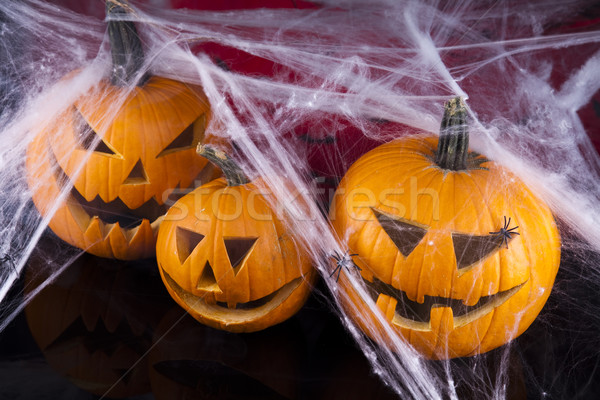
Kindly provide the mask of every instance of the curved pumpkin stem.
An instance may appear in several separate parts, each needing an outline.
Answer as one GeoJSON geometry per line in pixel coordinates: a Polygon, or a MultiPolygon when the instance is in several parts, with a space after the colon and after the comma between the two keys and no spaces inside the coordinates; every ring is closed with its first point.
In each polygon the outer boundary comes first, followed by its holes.
{"type": "Polygon", "coordinates": [[[197,149],[198,154],[204,157],[221,169],[227,182],[228,186],[237,186],[244,185],[251,182],[236,162],[233,160],[224,152],[206,145],[199,145],[197,149]]]}
{"type": "Polygon", "coordinates": [[[444,113],[441,125],[438,146],[435,161],[440,168],[456,171],[467,169],[469,138],[467,122],[467,109],[461,97],[456,97],[446,103],[444,107],[444,113]]]}
{"type": "MultiPolygon", "coordinates": [[[[118,86],[125,86],[131,84],[142,68],[144,63],[144,54],[142,44],[135,26],[132,21],[117,20],[120,18],[126,17],[130,12],[129,8],[125,0],[106,0],[106,15],[108,19],[108,31],[112,57],[112,70],[110,80],[113,85],[118,86]],[[116,17],[116,20],[110,17],[116,17]]],[[[144,75],[136,84],[141,87],[149,78],[148,74],[144,75]]]]}

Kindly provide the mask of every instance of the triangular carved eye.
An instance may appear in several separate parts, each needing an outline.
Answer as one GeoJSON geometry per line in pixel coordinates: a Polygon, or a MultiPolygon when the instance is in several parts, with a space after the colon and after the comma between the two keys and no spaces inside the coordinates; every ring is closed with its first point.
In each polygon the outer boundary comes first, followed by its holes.
{"type": "Polygon", "coordinates": [[[211,292],[222,293],[222,291],[219,286],[217,282],[215,277],[214,272],[209,262],[207,261],[201,274],[197,282],[196,288],[200,290],[209,291],[211,292]]]}
{"type": "Polygon", "coordinates": [[[78,144],[85,150],[91,150],[95,152],[110,155],[116,155],[116,152],[111,149],[97,134],[77,109],[74,110],[75,128],[75,133],[78,144]]]}
{"type": "Polygon", "coordinates": [[[372,207],[372,210],[379,223],[400,252],[406,258],[417,246],[421,241],[427,232],[426,227],[389,214],[383,212],[372,207]]]}
{"type": "Polygon", "coordinates": [[[503,237],[500,235],[484,235],[482,236],[453,233],[452,237],[457,264],[457,268],[460,269],[468,267],[474,264],[480,260],[489,256],[491,253],[500,248],[503,242],[503,237]]]}
{"type": "Polygon", "coordinates": [[[206,126],[206,116],[202,115],[193,123],[186,128],[170,143],[157,155],[157,158],[175,152],[195,148],[199,142],[203,140],[206,126]]]}
{"type": "Polygon", "coordinates": [[[178,254],[181,264],[183,264],[196,247],[205,236],[201,234],[181,227],[177,227],[176,232],[176,239],[178,254]]]}
{"type": "Polygon", "coordinates": [[[229,238],[224,240],[226,250],[232,267],[236,276],[239,272],[242,266],[242,262],[250,252],[258,238],[229,238]]]}

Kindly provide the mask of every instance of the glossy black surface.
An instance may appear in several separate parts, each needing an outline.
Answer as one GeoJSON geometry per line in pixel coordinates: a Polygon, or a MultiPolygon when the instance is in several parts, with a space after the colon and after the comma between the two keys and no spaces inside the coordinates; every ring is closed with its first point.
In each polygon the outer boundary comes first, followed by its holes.
{"type": "MultiPolygon", "coordinates": [[[[103,398],[162,399],[387,399],[398,398],[371,370],[369,363],[330,308],[331,300],[321,282],[302,310],[284,323],[256,333],[234,334],[206,327],[187,315],[167,294],[153,260],[131,263],[109,260],[83,255],[31,301],[0,336],[0,399],[90,399],[103,398]]],[[[581,257],[600,259],[596,253],[577,254],[566,252],[553,294],[537,321],[507,351],[505,347],[482,356],[428,364],[443,377],[444,369],[451,368],[460,398],[492,398],[498,387],[506,387],[507,399],[596,399],[600,392],[599,353],[595,339],[600,328],[585,320],[584,310],[599,309],[598,284],[580,279],[584,271],[576,269],[581,257]],[[577,298],[587,306],[564,303],[577,298]],[[498,376],[507,377],[505,382],[496,381],[498,376]],[[507,374],[498,374],[505,367],[507,374]]],[[[50,236],[29,261],[27,269],[9,295],[13,305],[20,304],[24,295],[46,278],[43,272],[59,254],[61,244],[50,236]]]]}

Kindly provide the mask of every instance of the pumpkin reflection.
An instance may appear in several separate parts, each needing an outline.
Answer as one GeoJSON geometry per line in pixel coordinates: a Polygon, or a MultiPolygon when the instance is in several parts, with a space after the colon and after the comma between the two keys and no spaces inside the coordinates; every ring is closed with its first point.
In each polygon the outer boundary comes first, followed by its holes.
{"type": "Polygon", "coordinates": [[[298,398],[303,339],[293,325],[288,322],[260,332],[239,334],[218,330],[200,324],[179,308],[174,308],[164,317],[156,331],[154,345],[149,355],[150,378],[153,394],[157,400],[166,399],[275,399],[298,398]]]}
{"type": "MultiPolygon", "coordinates": [[[[144,356],[151,343],[152,329],[168,303],[168,298],[158,276],[149,272],[154,270],[152,263],[127,263],[104,260],[84,253],[81,257],[68,267],[52,282],[43,288],[30,302],[25,309],[26,318],[32,335],[50,366],[80,388],[95,395],[121,398],[145,393],[150,390],[147,372],[147,362],[144,356]]],[[[46,239],[28,262],[26,273],[26,292],[31,293],[51,276],[52,269],[47,261],[53,258],[56,241],[46,239]]]]}

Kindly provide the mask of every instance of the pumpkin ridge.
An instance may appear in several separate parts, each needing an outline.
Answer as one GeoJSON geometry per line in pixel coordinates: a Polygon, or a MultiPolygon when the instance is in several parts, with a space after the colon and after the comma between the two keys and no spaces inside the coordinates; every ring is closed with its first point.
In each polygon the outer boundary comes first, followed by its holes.
{"type": "MultiPolygon", "coordinates": [[[[207,200],[207,204],[211,204],[212,211],[213,215],[209,217],[211,220],[209,237],[210,236],[213,241],[212,246],[209,246],[211,254],[207,256],[208,259],[213,261],[213,269],[217,283],[220,287],[222,280],[228,281],[227,280],[226,274],[223,274],[221,268],[221,263],[216,263],[217,250],[221,244],[218,239],[222,237],[222,220],[214,215],[215,212],[219,213],[220,207],[220,203],[222,200],[222,191],[227,186],[223,186],[211,192],[207,200]],[[217,207],[212,207],[214,203],[214,196],[218,193],[220,194],[220,198],[217,203],[217,207]],[[216,265],[219,265],[219,271],[215,271],[216,265]]],[[[189,273],[193,274],[193,269],[189,267],[189,273]]]]}
{"type": "MultiPolygon", "coordinates": [[[[423,288],[421,288],[421,284],[423,277],[424,270],[423,266],[425,257],[427,256],[426,252],[423,252],[423,258],[419,264],[421,267],[419,270],[419,276],[415,286],[417,289],[415,293],[415,301],[419,302],[425,294],[423,288]]],[[[431,175],[431,178],[424,187],[430,188],[432,184],[438,180],[438,172],[435,170],[430,170],[428,174],[431,175]]],[[[435,189],[439,196],[445,183],[445,179],[440,179],[437,188],[435,189]]],[[[432,222],[433,218],[433,209],[432,214],[430,219],[428,219],[428,223],[424,223],[424,225],[428,225],[430,227],[429,236],[431,233],[431,229],[435,226],[432,222]]],[[[401,275],[392,275],[398,277],[401,275]]],[[[427,174],[423,175],[427,177],[427,174]]],[[[440,219],[442,216],[440,213],[440,219]]]]}
{"type": "MultiPolygon", "coordinates": [[[[402,173],[407,174],[421,169],[421,165],[415,165],[404,158],[405,146],[399,146],[395,141],[388,144],[390,148],[380,155],[378,152],[377,157],[369,157],[370,152],[365,154],[366,159],[362,161],[360,160],[351,166],[342,179],[344,182],[346,176],[355,175],[357,170],[359,174],[360,171],[367,170],[372,171],[372,165],[378,165],[380,170],[390,169],[394,172],[397,168],[399,163],[410,165],[412,168],[402,173]],[[399,156],[401,151],[402,157],[399,156]]],[[[363,185],[365,181],[373,178],[371,173],[365,175],[363,179],[359,180],[353,177],[352,182],[356,185],[363,185]]],[[[416,157],[417,161],[421,161],[423,157],[416,157]]],[[[423,164],[427,164],[424,161],[423,164]]]]}
{"type": "MultiPolygon", "coordinates": [[[[528,288],[527,301],[528,307],[534,307],[540,300],[538,295],[531,290],[532,285],[540,285],[538,274],[534,272],[532,266],[534,258],[532,258],[530,246],[524,242],[523,248],[526,253],[526,258],[528,262],[528,270],[529,274],[528,281],[529,283],[528,288]]],[[[527,207],[522,211],[527,214],[529,209],[534,207],[537,214],[546,214],[550,211],[539,203],[539,199],[526,186],[525,193],[521,196],[527,199],[527,207]]],[[[539,234],[541,227],[547,238],[551,238],[553,236],[557,236],[560,245],[560,236],[555,226],[553,230],[546,224],[533,224],[539,234]],[[552,231],[556,231],[555,235],[552,231]]],[[[515,212],[515,218],[519,220],[519,224],[523,232],[527,232],[528,219],[520,217],[519,209],[512,206],[509,199],[508,203],[515,212]]],[[[552,264],[552,260],[548,263],[549,257],[554,252],[541,252],[541,261],[537,261],[546,265],[552,264]]],[[[548,291],[542,296],[548,297],[551,291],[552,285],[550,285],[548,291]]],[[[517,322],[517,326],[523,317],[521,316],[517,322]]],[[[546,301],[543,301],[541,307],[542,309],[546,301]]],[[[525,312],[527,308],[520,311],[521,313],[525,312]]],[[[555,278],[554,276],[551,281],[554,282],[555,278]]],[[[560,256],[560,246],[558,251],[560,256]]],[[[524,241],[526,238],[520,239],[524,241]]],[[[549,216],[553,218],[551,214],[549,216]]],[[[528,324],[525,329],[529,326],[528,324]]],[[[512,175],[509,171],[508,173],[512,175]]]]}
{"type": "MultiPolygon", "coordinates": [[[[495,215],[490,206],[489,202],[485,201],[486,196],[479,184],[478,180],[469,174],[466,174],[462,177],[466,180],[470,180],[470,183],[469,187],[474,187],[479,195],[478,200],[485,205],[486,215],[489,216],[488,226],[495,226],[495,215]]],[[[499,250],[494,253],[489,255],[486,260],[492,257],[497,258],[496,267],[496,275],[497,277],[496,286],[498,289],[494,292],[501,292],[501,287],[502,261],[499,250]]],[[[481,290],[485,289],[482,284],[478,298],[484,295],[488,295],[491,293],[481,293],[481,290]]],[[[488,232],[491,230],[485,229],[477,229],[481,232],[488,232]]],[[[469,192],[471,199],[475,195],[474,191],[469,192]]],[[[478,214],[479,218],[483,213],[482,209],[478,214]]],[[[478,218],[477,223],[481,226],[481,222],[478,218]]],[[[473,205],[478,203],[474,200],[472,200],[473,205]]],[[[483,277],[479,278],[483,280],[483,277]]]]}
{"type": "MultiPolygon", "coordinates": [[[[163,101],[163,108],[159,107],[152,101],[145,101],[144,103],[150,106],[151,113],[155,118],[156,121],[165,121],[162,114],[165,109],[164,104],[169,104],[169,98],[159,90],[144,92],[144,97],[150,99],[155,97],[163,101]]],[[[160,163],[161,167],[160,168],[168,177],[169,165],[166,158],[157,159],[155,154],[152,154],[153,163],[160,163]]],[[[160,130],[160,137],[159,142],[162,148],[164,142],[168,143],[168,140],[164,141],[164,136],[168,133],[163,130],[160,130]]],[[[148,132],[153,131],[146,128],[149,121],[145,120],[144,123],[144,132],[148,132]]],[[[181,170],[180,160],[177,158],[177,170],[181,170]]],[[[150,156],[145,154],[144,157],[150,158],[150,156]]],[[[171,182],[170,178],[166,179],[171,182]]],[[[153,148],[153,153],[156,151],[153,148]]]]}
{"type": "MultiPolygon", "coordinates": [[[[488,325],[484,332],[479,336],[478,345],[470,353],[476,351],[478,346],[483,345],[495,321],[497,313],[496,314],[497,307],[495,307],[487,317],[488,325]]],[[[498,292],[501,292],[502,272],[502,267],[503,261],[499,250],[494,255],[498,260],[496,264],[497,266],[497,282],[498,292]]],[[[482,198],[485,198],[485,194],[479,183],[479,181],[469,174],[469,177],[472,179],[473,185],[478,191],[482,198]]],[[[505,200],[507,209],[511,210],[512,213],[515,209],[509,200],[505,200]]],[[[493,213],[490,207],[489,203],[485,202],[491,220],[493,220],[493,213]]],[[[501,179],[504,178],[502,168],[498,168],[498,172],[500,172],[501,179]]],[[[529,276],[524,284],[530,281],[531,270],[529,276]]]]}
{"type": "MultiPolygon", "coordinates": [[[[363,223],[360,227],[356,234],[356,241],[348,243],[349,248],[353,251],[358,251],[357,247],[358,247],[356,242],[359,242],[361,237],[367,234],[364,231],[370,227],[368,223],[363,223]]],[[[369,251],[368,253],[358,254],[358,258],[359,257],[371,260],[375,245],[373,245],[368,247],[369,251]]],[[[376,244],[380,242],[379,236],[382,234],[380,230],[377,235],[372,242],[376,244]]],[[[373,272],[369,267],[369,271],[374,275],[374,270],[373,272]]],[[[344,239],[346,238],[341,238],[344,239]]]]}
{"type": "MultiPolygon", "coordinates": [[[[157,116],[157,121],[162,121],[172,119],[176,121],[186,121],[181,124],[184,129],[191,124],[193,124],[200,115],[195,115],[198,110],[192,107],[187,106],[192,103],[192,99],[182,99],[182,103],[175,107],[172,106],[173,98],[185,97],[189,94],[181,90],[175,90],[175,82],[169,82],[169,79],[161,79],[160,86],[157,84],[155,89],[146,91],[148,97],[153,100],[159,99],[156,101],[149,101],[148,103],[153,111],[153,115],[157,116]],[[191,115],[193,110],[194,116],[188,124],[187,118],[182,118],[186,113],[182,113],[182,108],[188,108],[191,115]],[[166,94],[165,88],[173,88],[172,92],[166,94]],[[170,114],[175,114],[177,118],[169,118],[170,114]],[[165,105],[168,105],[168,113],[165,105]]],[[[161,142],[166,144],[161,144],[161,148],[167,146],[173,139],[170,137],[165,138],[163,135],[161,142]]],[[[201,99],[198,96],[195,100],[201,99]]],[[[180,133],[182,132],[178,132],[175,137],[180,133]]]]}
{"type": "MultiPolygon", "coordinates": [[[[256,275],[254,274],[251,275],[249,270],[250,266],[248,262],[252,254],[245,254],[244,257],[246,261],[245,268],[245,277],[246,287],[244,293],[248,293],[246,302],[250,301],[253,297],[252,289],[253,287],[252,282],[252,278],[256,275]]],[[[242,221],[243,231],[241,236],[247,239],[250,230],[248,226],[248,221],[246,217],[249,210],[246,208],[247,202],[247,193],[242,193],[242,212],[243,216],[242,221]]],[[[259,245],[259,240],[263,237],[264,233],[259,230],[256,235],[252,234],[255,238],[254,242],[248,252],[249,253],[255,250],[259,245]]],[[[273,293],[270,289],[268,293],[273,293]]],[[[239,190],[240,193],[244,190],[239,190]]]]}
{"type": "MultiPolygon", "coordinates": [[[[421,287],[424,278],[425,268],[423,268],[428,253],[424,251],[421,256],[420,263],[415,260],[411,260],[411,264],[405,266],[405,268],[415,268],[416,265],[420,265],[418,278],[415,284],[409,286],[416,288],[413,299],[408,296],[408,292],[405,292],[410,300],[422,304],[422,302],[419,302],[421,296],[425,296],[421,287]]],[[[424,173],[421,177],[421,179],[430,176],[431,178],[424,187],[431,187],[433,182],[439,183],[435,189],[439,196],[442,192],[442,188],[448,184],[445,177],[439,177],[439,169],[435,168],[418,169],[424,173]]],[[[430,227],[430,230],[423,240],[431,240],[427,237],[431,234],[431,228],[436,229],[435,224],[433,224],[433,212],[426,224],[422,219],[421,223],[430,227]]],[[[402,274],[396,269],[401,267],[395,263],[392,276],[397,278],[397,280],[403,281],[402,274]]],[[[408,339],[409,343],[416,343],[416,333],[409,329],[408,334],[408,339]]],[[[397,285],[399,290],[403,290],[406,285],[397,285]]],[[[431,308],[429,311],[429,324],[431,324],[431,308]]],[[[421,158],[426,158],[426,154],[421,154],[421,158]]],[[[399,300],[396,307],[400,304],[399,300]]],[[[443,218],[441,214],[439,218],[443,218]]],[[[407,175],[410,173],[407,170],[407,175]]]]}

